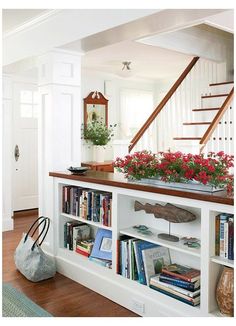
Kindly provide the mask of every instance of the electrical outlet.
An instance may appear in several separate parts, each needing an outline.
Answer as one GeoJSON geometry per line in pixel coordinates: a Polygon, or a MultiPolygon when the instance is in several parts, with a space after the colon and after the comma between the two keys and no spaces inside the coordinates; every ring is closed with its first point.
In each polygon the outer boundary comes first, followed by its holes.
{"type": "Polygon", "coordinates": [[[139,314],[143,314],[145,311],[145,304],[142,302],[135,299],[132,299],[132,306],[136,313],[137,312],[139,314]]]}

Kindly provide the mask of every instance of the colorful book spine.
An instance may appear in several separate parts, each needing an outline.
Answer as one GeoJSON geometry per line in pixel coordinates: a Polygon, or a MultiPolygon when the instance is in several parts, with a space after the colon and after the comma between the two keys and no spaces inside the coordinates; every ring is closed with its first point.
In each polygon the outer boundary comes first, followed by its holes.
{"type": "Polygon", "coordinates": [[[64,226],[64,247],[67,248],[67,223],[65,223],[64,226]]]}
{"type": "Polygon", "coordinates": [[[87,252],[80,249],[81,248],[76,247],[76,250],[75,251],[80,254],[86,257],[89,257],[90,253],[87,252]]]}
{"type": "Polygon", "coordinates": [[[234,219],[232,216],[230,219],[229,217],[228,224],[228,259],[233,260],[234,260],[234,219]]]}
{"type": "Polygon", "coordinates": [[[176,295],[172,293],[170,293],[164,290],[151,285],[150,284],[150,288],[151,288],[157,291],[167,295],[180,301],[190,305],[193,306],[199,305],[200,301],[194,302],[195,301],[185,299],[176,295]]]}
{"type": "Polygon", "coordinates": [[[220,255],[220,215],[217,215],[215,218],[215,255],[218,256],[220,255]]]}
{"type": "Polygon", "coordinates": [[[62,186],[62,212],[68,214],[75,216],[78,216],[86,220],[97,222],[110,227],[112,223],[112,197],[111,193],[100,192],[96,190],[87,189],[79,187],[71,186],[62,186]]]}
{"type": "Polygon", "coordinates": [[[179,287],[174,285],[162,282],[158,279],[154,279],[154,277],[151,281],[152,285],[155,286],[162,288],[165,290],[169,289],[176,292],[177,295],[178,293],[188,297],[194,298],[200,295],[200,289],[194,291],[190,291],[179,287]]]}
{"type": "Polygon", "coordinates": [[[225,258],[225,251],[226,247],[225,242],[226,242],[225,240],[226,230],[225,230],[227,227],[227,221],[228,215],[225,214],[221,214],[220,217],[220,257],[225,258]]]}
{"type": "Polygon", "coordinates": [[[195,282],[189,282],[170,277],[160,274],[160,281],[180,287],[184,289],[186,289],[190,291],[193,291],[199,288],[200,286],[200,282],[199,280],[195,282]]]}

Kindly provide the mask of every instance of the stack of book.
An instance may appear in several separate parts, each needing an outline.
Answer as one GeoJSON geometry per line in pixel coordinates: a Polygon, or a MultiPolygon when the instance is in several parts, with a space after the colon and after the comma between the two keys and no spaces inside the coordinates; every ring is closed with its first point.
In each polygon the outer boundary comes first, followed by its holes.
{"type": "Polygon", "coordinates": [[[155,290],[167,295],[192,306],[196,306],[200,304],[200,271],[196,269],[190,267],[177,264],[172,264],[162,268],[161,274],[152,276],[150,279],[150,287],[155,290]]]}
{"type": "Polygon", "coordinates": [[[68,222],[67,221],[64,225],[64,247],[70,250],[71,250],[75,251],[77,242],[81,240],[85,240],[90,238],[90,230],[91,232],[90,226],[84,223],[72,221],[68,222]]]}
{"type": "Polygon", "coordinates": [[[76,245],[76,249],[75,251],[80,254],[85,255],[83,256],[89,257],[91,253],[94,243],[94,239],[87,239],[89,240],[84,240],[78,241],[76,245]]]}
{"type": "Polygon", "coordinates": [[[68,214],[80,217],[86,220],[97,222],[110,227],[112,218],[112,194],[107,192],[98,191],[74,186],[63,186],[62,191],[62,212],[68,214]]]}
{"type": "Polygon", "coordinates": [[[234,215],[232,214],[227,214],[223,213],[218,215],[217,215],[215,219],[215,255],[227,259],[234,260],[234,215]]]}
{"type": "Polygon", "coordinates": [[[170,264],[170,258],[169,249],[146,241],[133,238],[126,236],[121,236],[119,242],[119,259],[118,257],[119,264],[118,269],[118,273],[127,278],[134,280],[136,280],[140,283],[145,285],[149,285],[149,280],[151,275],[155,274],[160,273],[162,266],[166,264],[170,264]]]}

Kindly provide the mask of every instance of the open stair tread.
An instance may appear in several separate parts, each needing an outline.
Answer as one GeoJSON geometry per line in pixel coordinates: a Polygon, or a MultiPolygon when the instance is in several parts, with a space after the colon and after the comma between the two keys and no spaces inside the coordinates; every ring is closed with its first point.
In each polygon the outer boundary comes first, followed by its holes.
{"type": "Polygon", "coordinates": [[[201,96],[202,100],[204,98],[209,98],[222,97],[226,97],[230,94],[215,94],[213,95],[209,95],[201,96]]]}
{"type": "Polygon", "coordinates": [[[218,110],[221,108],[219,107],[215,108],[207,108],[195,109],[191,110],[197,112],[200,111],[209,111],[218,110]]]}
{"type": "Polygon", "coordinates": [[[234,84],[234,81],[228,81],[224,82],[214,83],[209,84],[209,86],[216,86],[221,85],[234,84]]]}
{"type": "Polygon", "coordinates": [[[177,140],[201,140],[201,137],[175,137],[172,139],[177,140]]]}
{"type": "Polygon", "coordinates": [[[212,123],[210,122],[184,122],[183,125],[209,125],[212,123]]]}

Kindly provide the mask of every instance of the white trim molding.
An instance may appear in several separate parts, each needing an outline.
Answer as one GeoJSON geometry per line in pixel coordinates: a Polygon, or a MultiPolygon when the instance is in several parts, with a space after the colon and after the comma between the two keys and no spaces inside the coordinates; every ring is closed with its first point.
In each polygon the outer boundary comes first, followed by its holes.
{"type": "Polygon", "coordinates": [[[37,16],[32,19],[29,20],[22,24],[21,24],[13,29],[5,32],[4,34],[3,32],[3,39],[5,39],[18,33],[27,31],[33,28],[37,27],[42,24],[56,16],[56,15],[62,11],[62,9],[52,9],[48,11],[37,16]]]}
{"type": "Polygon", "coordinates": [[[12,79],[10,75],[3,75],[3,83],[2,114],[2,126],[3,146],[2,151],[3,155],[2,166],[2,214],[3,218],[2,223],[2,230],[4,231],[13,230],[13,223],[12,214],[13,216],[12,207],[12,146],[12,79]]]}

